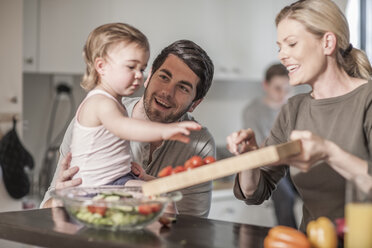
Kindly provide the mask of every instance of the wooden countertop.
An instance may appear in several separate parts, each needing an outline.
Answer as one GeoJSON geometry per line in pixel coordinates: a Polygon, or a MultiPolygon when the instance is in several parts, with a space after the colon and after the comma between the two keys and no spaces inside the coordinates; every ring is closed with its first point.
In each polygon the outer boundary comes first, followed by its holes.
{"type": "Polygon", "coordinates": [[[223,248],[230,247],[252,247],[257,248],[263,246],[263,240],[268,232],[269,228],[207,219],[183,215],[177,215],[177,222],[168,227],[161,226],[158,222],[149,225],[146,229],[129,232],[119,231],[115,232],[103,230],[97,230],[84,227],[69,220],[63,208],[53,208],[51,209],[41,209],[25,211],[11,212],[0,213],[0,239],[15,241],[21,243],[35,245],[45,247],[66,247],[70,248],[77,247],[184,247],[219,247],[223,248]]]}

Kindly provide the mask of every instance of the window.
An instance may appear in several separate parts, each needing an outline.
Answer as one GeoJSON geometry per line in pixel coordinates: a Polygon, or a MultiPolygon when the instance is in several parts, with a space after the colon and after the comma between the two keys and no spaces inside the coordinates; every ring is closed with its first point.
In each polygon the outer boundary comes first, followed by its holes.
{"type": "Polygon", "coordinates": [[[365,12],[366,16],[365,21],[366,21],[365,30],[365,35],[366,39],[365,44],[365,50],[369,58],[370,62],[372,62],[372,0],[363,0],[366,1],[366,8],[365,12]]]}
{"type": "Polygon", "coordinates": [[[369,58],[370,61],[372,61],[372,0],[349,0],[346,9],[345,14],[347,18],[349,24],[350,32],[350,41],[354,47],[364,50],[369,58]]]}
{"type": "Polygon", "coordinates": [[[357,48],[360,48],[360,1],[362,0],[349,0],[347,4],[345,14],[348,21],[350,32],[350,41],[353,46],[357,48]]]}

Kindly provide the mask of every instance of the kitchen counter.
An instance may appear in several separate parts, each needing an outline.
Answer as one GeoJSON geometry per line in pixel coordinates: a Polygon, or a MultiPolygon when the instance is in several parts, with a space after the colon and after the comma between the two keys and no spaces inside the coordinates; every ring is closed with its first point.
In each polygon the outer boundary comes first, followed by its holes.
{"type": "Polygon", "coordinates": [[[177,221],[169,227],[164,227],[158,222],[151,224],[145,229],[131,232],[119,231],[115,232],[103,230],[97,230],[84,227],[76,223],[68,218],[63,208],[53,208],[49,209],[40,209],[24,211],[0,213],[0,239],[13,241],[43,247],[103,247],[107,248],[112,247],[201,247],[252,247],[257,248],[263,246],[263,241],[269,229],[265,227],[221,221],[207,219],[184,215],[177,215],[177,221]]]}

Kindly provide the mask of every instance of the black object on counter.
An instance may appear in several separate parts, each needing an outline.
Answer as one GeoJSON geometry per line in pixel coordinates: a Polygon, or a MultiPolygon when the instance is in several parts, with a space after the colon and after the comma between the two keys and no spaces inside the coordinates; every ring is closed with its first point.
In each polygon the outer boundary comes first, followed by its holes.
{"type": "Polygon", "coordinates": [[[13,122],[13,128],[7,133],[4,136],[0,141],[0,164],[2,169],[2,173],[5,186],[10,196],[16,199],[21,198],[29,193],[30,189],[30,184],[29,179],[24,169],[27,165],[31,170],[34,166],[34,161],[31,155],[25,148],[22,144],[20,140],[16,131],[16,120],[14,117],[13,122]]]}

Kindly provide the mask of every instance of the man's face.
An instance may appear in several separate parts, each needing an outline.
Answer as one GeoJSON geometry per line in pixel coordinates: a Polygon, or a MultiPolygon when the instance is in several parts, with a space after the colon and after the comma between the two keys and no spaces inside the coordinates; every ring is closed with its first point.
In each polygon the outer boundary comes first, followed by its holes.
{"type": "Polygon", "coordinates": [[[152,121],[167,123],[175,122],[191,108],[198,104],[193,102],[196,95],[196,88],[200,79],[181,59],[174,55],[170,54],[158,70],[153,73],[149,81],[145,82],[144,105],[145,111],[149,119],[152,121]]]}

